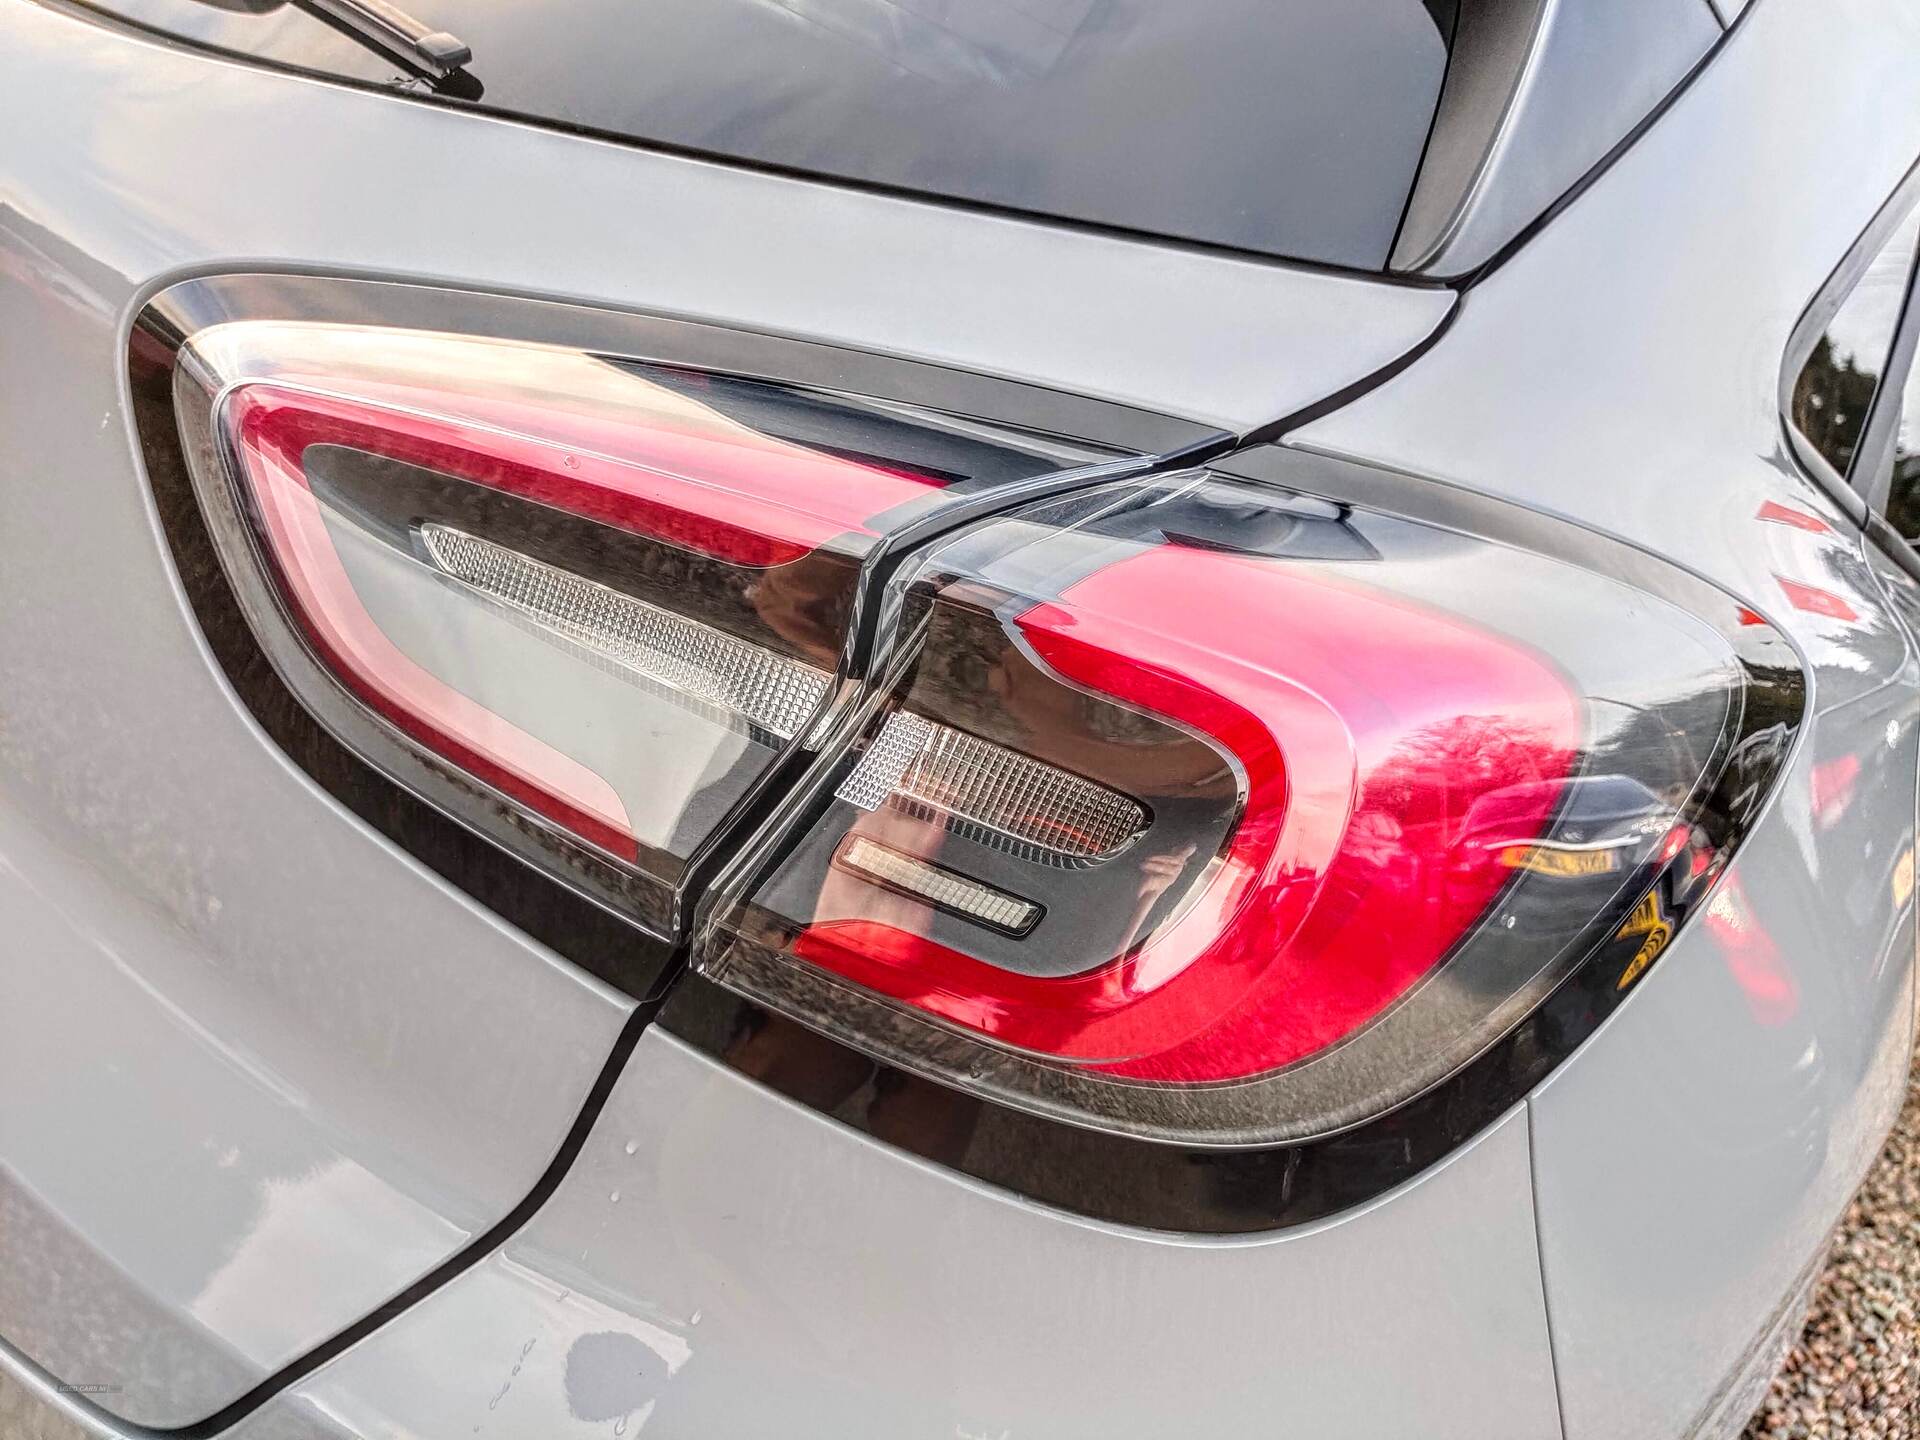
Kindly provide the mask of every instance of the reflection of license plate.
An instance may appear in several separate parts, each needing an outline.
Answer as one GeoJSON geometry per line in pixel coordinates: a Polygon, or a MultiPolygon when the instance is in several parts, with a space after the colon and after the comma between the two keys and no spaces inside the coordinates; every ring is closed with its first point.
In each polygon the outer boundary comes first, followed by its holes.
{"type": "Polygon", "coordinates": [[[1506,846],[1499,853],[1499,862],[1507,868],[1527,870],[1546,875],[1565,877],[1576,877],[1608,873],[1618,869],[1618,856],[1614,850],[1568,850],[1539,845],[1506,846]]]}

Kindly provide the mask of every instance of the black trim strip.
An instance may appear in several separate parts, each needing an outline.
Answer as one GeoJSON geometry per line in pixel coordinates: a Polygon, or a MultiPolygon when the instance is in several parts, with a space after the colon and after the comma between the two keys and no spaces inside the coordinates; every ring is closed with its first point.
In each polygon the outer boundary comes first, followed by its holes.
{"type": "Polygon", "coordinates": [[[1909,377],[1920,342],[1920,246],[1910,262],[1910,266],[1898,321],[1850,468],[1849,483],[1860,492],[1868,511],[1876,517],[1883,515],[1889,501],[1903,406],[1909,377]]]}
{"type": "MultiPolygon", "coordinates": [[[[1414,272],[1393,270],[1392,257],[1398,252],[1413,206],[1413,198],[1439,133],[1442,103],[1448,84],[1456,78],[1458,60],[1459,6],[1455,3],[1445,17],[1443,32],[1447,55],[1435,104],[1401,211],[1387,249],[1386,273],[1400,275],[1414,272]]],[[[1441,16],[1435,14],[1436,25],[1441,24],[1441,16]]],[[[1430,12],[1436,8],[1429,3],[1430,12]]]]}
{"type": "Polygon", "coordinates": [[[998,428],[1056,437],[1074,447],[1103,446],[1115,453],[1158,454],[1221,435],[1214,425],[992,375],[769,331],[714,324],[635,309],[534,298],[487,287],[315,273],[310,269],[276,265],[240,273],[212,272],[169,285],[149,302],[138,322],[176,348],[193,331],[229,320],[270,318],[467,333],[577,349],[682,370],[719,372],[730,378],[879,399],[987,422],[998,428]]]}

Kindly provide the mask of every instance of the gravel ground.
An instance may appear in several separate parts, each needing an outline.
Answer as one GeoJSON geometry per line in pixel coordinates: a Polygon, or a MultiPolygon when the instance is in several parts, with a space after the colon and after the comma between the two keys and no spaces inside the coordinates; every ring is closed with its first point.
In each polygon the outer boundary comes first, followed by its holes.
{"type": "Polygon", "coordinates": [[[1818,1286],[1806,1327],[1744,1440],[1913,1440],[1920,1435],[1920,1074],[1918,1070],[1904,1113],[1879,1162],[1847,1213],[1828,1267],[1818,1286]]]}

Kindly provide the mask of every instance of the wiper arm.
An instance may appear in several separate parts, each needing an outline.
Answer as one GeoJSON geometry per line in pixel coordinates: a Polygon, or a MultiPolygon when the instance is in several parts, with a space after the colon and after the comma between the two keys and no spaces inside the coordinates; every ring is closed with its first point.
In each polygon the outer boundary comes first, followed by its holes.
{"type": "Polygon", "coordinates": [[[297,0],[302,7],[319,13],[385,52],[442,81],[472,61],[471,48],[450,33],[433,30],[386,0],[297,0]]]}

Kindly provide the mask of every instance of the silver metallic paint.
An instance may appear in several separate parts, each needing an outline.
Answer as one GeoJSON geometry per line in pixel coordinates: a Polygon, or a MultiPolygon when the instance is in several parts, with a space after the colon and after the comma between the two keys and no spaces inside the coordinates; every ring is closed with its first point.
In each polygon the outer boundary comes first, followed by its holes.
{"type": "Polygon", "coordinates": [[[580,1159],[550,1203],[513,1243],[232,1430],[233,1440],[344,1440],[357,1436],[489,1435],[544,1440],[624,1434],[706,1440],[769,1436],[940,1437],[1295,1434],[1357,1440],[1404,1433],[1428,1440],[1540,1440],[1557,1429],[1526,1180],[1527,1130],[1519,1112],[1394,1196],[1329,1223],[1251,1240],[1178,1237],[1071,1219],[909,1158],[780,1098],[654,1030],[644,1037],[580,1159]]]}
{"type": "Polygon", "coordinates": [[[96,27],[22,0],[6,0],[0,98],[11,208],[53,227],[94,266],[139,286],[189,269],[321,266],[634,307],[891,352],[1180,414],[1237,431],[1275,419],[1364,377],[1425,339],[1454,305],[1452,294],[1134,242],[698,162],[250,68],[96,27]]]}
{"type": "MultiPolygon", "coordinates": [[[[1384,262],[1421,153],[1448,52],[1443,34],[1423,0],[1008,0],[936,5],[910,0],[651,0],[637,12],[630,0],[414,1],[411,9],[455,28],[474,56],[452,102],[764,166],[1209,243],[1372,270],[1384,262]]],[[[201,0],[104,0],[102,9],[229,54],[383,83],[396,68],[296,5],[208,4],[201,0]]]]}

